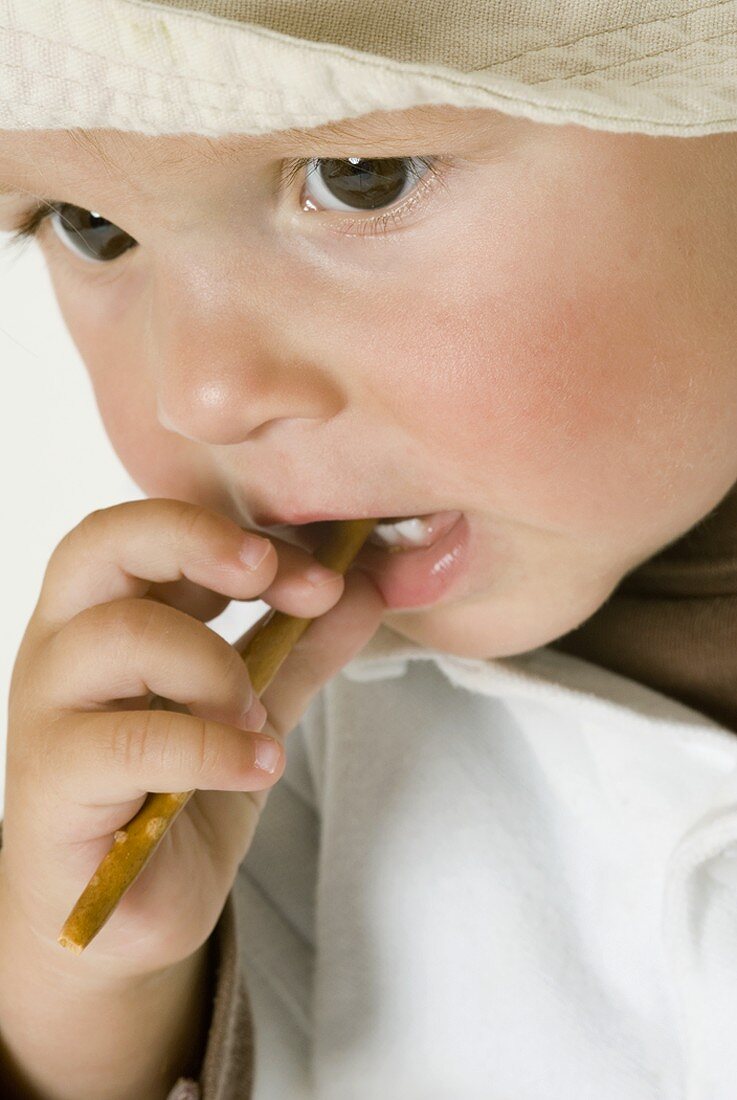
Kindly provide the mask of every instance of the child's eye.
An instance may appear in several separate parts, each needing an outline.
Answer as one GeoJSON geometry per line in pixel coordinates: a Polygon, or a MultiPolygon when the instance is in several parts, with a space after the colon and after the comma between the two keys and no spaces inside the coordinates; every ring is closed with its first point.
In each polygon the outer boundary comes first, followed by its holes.
{"type": "Polygon", "coordinates": [[[416,187],[422,177],[429,171],[430,165],[426,158],[411,156],[379,157],[350,156],[344,160],[323,157],[308,161],[303,195],[321,208],[329,210],[349,210],[353,213],[363,210],[375,210],[392,205],[404,198],[416,187]]]}
{"type": "Polygon", "coordinates": [[[130,248],[136,246],[137,242],[121,229],[97,213],[66,203],[56,203],[47,215],[56,234],[63,243],[83,259],[91,262],[106,263],[116,259],[130,248]]]}
{"type": "MultiPolygon", "coordinates": [[[[359,214],[379,209],[388,211],[380,217],[361,217],[346,224],[359,228],[360,235],[384,233],[388,224],[396,224],[432,189],[427,177],[434,183],[444,183],[444,175],[435,166],[441,164],[447,171],[455,162],[450,158],[405,157],[390,158],[319,158],[301,159],[294,162],[286,178],[288,184],[302,167],[307,167],[301,198],[301,209],[306,212],[326,211],[359,214]]],[[[285,184],[285,175],[280,182],[285,184]]]]}
{"type": "Polygon", "coordinates": [[[138,243],[117,226],[98,214],[65,202],[42,202],[32,209],[23,222],[12,234],[11,244],[37,235],[43,224],[48,220],[60,242],[88,263],[103,264],[111,262],[138,243]]]}

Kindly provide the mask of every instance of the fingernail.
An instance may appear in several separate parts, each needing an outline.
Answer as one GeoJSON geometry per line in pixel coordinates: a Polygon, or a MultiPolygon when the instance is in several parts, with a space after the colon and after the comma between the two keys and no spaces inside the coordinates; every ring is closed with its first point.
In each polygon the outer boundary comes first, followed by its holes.
{"type": "Polygon", "coordinates": [[[267,710],[258,698],[254,697],[251,707],[245,714],[242,719],[242,723],[247,730],[260,731],[263,727],[267,719],[267,710]]]}
{"type": "Polygon", "coordinates": [[[314,587],[318,588],[330,582],[334,582],[334,580],[342,575],[338,572],[325,567],[319,564],[315,564],[307,569],[304,574],[306,580],[314,587]]]}
{"type": "Polygon", "coordinates": [[[260,769],[273,774],[277,769],[281,756],[281,749],[275,740],[268,738],[257,738],[255,745],[255,765],[260,769]]]}
{"type": "Polygon", "coordinates": [[[264,560],[270,550],[271,544],[268,540],[257,538],[248,538],[239,551],[239,558],[250,570],[256,570],[264,560]]]}

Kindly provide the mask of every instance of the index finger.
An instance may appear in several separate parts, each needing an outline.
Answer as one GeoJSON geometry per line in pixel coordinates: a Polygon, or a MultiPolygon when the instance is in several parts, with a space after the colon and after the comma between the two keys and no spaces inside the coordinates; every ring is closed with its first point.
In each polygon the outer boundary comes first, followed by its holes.
{"type": "MultiPolygon", "coordinates": [[[[152,583],[176,582],[182,578],[231,598],[254,599],[269,591],[281,569],[275,545],[268,539],[244,530],[231,518],[199,505],[163,497],[125,502],[90,514],[60,541],[48,564],[34,617],[43,624],[42,629],[54,631],[86,608],[119,599],[146,596],[152,583]],[[257,551],[255,564],[242,559],[245,548],[257,551]]],[[[306,586],[298,597],[287,593],[288,585],[280,581],[290,612],[294,603],[307,606],[307,613],[320,614],[338,598],[343,579],[335,573],[336,586],[329,592],[306,586]]],[[[288,546],[283,565],[294,569],[294,555],[298,554],[309,563],[309,554],[288,546]]]]}

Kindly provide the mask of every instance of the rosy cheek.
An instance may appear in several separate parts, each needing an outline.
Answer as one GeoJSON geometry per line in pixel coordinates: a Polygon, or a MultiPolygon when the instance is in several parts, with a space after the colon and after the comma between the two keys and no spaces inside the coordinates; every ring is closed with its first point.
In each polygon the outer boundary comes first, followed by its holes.
{"type": "Polygon", "coordinates": [[[492,509],[553,527],[610,521],[617,492],[632,493],[631,479],[640,476],[642,440],[632,410],[644,401],[654,402],[647,367],[651,354],[644,325],[616,301],[616,293],[603,282],[589,289],[575,288],[567,295],[543,294],[532,284],[503,300],[498,295],[482,304],[477,296],[472,310],[455,303],[422,332],[423,359],[422,390],[414,392],[414,400],[421,405],[424,439],[434,442],[443,459],[441,478],[445,476],[448,492],[457,491],[460,477],[492,509]]]}

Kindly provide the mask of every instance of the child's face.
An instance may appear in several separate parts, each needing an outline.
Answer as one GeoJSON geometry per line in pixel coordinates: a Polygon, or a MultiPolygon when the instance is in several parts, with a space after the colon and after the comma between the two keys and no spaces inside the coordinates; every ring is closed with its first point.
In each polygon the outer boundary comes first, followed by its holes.
{"type": "MultiPolygon", "coordinates": [[[[297,146],[276,137],[152,137],[97,131],[106,160],[61,132],[0,132],[0,182],[48,200],[96,212],[139,243],[109,263],[91,263],[72,253],[46,221],[40,238],[64,318],[87,367],[111,443],[143,492],[200,502],[254,528],[256,515],[290,512],[397,516],[460,508],[471,523],[470,567],[458,586],[436,605],[386,612],[386,624],[411,639],[463,656],[494,657],[528,651],[568,632],[598,609],[624,575],[698,522],[737,480],[737,190],[737,137],[659,138],[539,124],[487,112],[436,107],[373,116],[373,138],[356,119],[354,140],[319,139],[297,146]],[[345,196],[308,182],[313,209],[300,205],[305,173],[278,188],[279,167],[294,158],[456,157],[443,182],[381,235],[365,231],[382,210],[345,210],[345,196]],[[380,138],[389,121],[400,135],[380,138]]],[[[0,229],[14,228],[32,201],[25,193],[0,207],[0,229]]],[[[406,172],[406,194],[422,191],[406,172]]]]}

